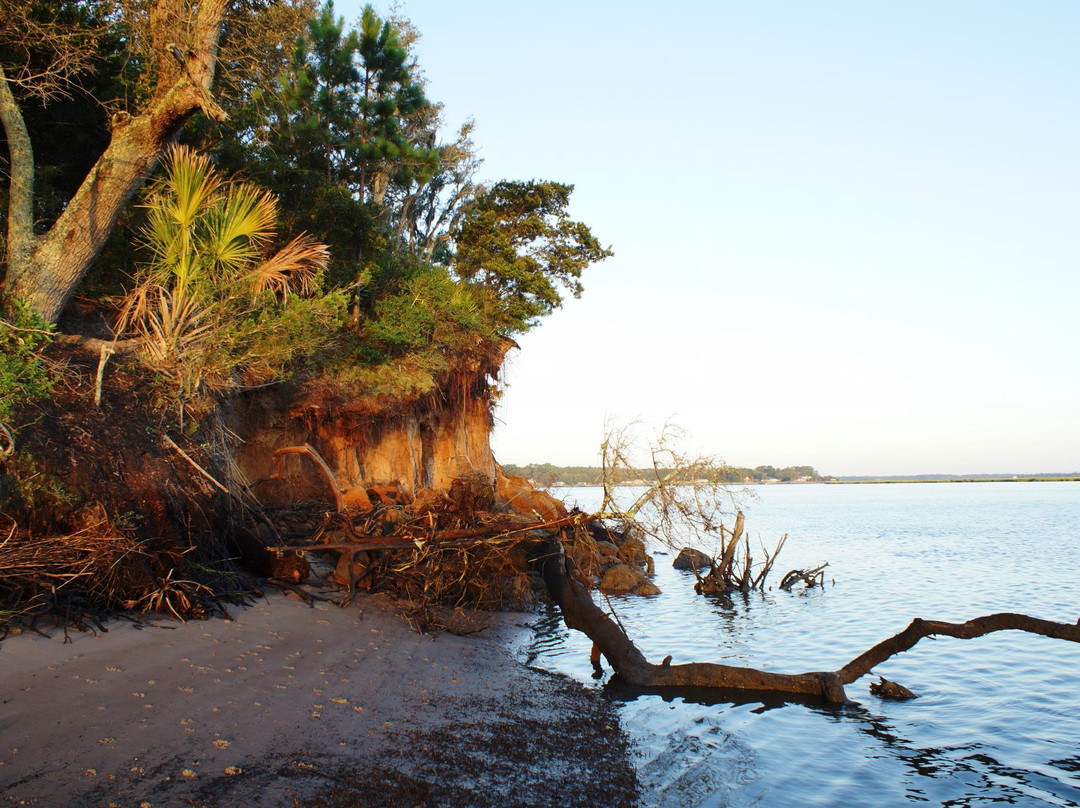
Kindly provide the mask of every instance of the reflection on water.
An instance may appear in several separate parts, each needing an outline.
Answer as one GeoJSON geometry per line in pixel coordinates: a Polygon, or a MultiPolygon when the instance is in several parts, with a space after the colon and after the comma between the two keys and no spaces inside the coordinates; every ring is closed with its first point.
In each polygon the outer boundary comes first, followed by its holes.
{"type": "MultiPolygon", "coordinates": [[[[846,688],[854,702],[840,708],[810,701],[718,697],[715,692],[639,695],[604,678],[592,681],[588,638],[565,629],[555,611],[538,616],[532,641],[521,651],[528,663],[565,673],[597,687],[620,704],[624,726],[635,740],[646,805],[668,806],[907,805],[1080,805],[1080,647],[1020,633],[1001,633],[974,640],[927,640],[875,670],[921,694],[913,702],[886,702],[868,694],[869,675],[846,688]]],[[[997,611],[1019,611],[1069,623],[1080,615],[1075,575],[1080,566],[1080,483],[986,484],[875,486],[788,486],[759,489],[760,501],[749,503],[747,526],[767,544],[786,531],[790,537],[776,571],[828,562],[833,585],[807,592],[764,592],[713,600],[693,594],[693,575],[671,569],[671,556],[656,557],[660,597],[610,599],[630,634],[651,660],[672,654],[675,662],[706,660],[791,672],[837,668],[874,643],[902,629],[915,616],[958,621],[997,611]]],[[[587,510],[596,491],[575,489],[568,493],[587,510]]]]}

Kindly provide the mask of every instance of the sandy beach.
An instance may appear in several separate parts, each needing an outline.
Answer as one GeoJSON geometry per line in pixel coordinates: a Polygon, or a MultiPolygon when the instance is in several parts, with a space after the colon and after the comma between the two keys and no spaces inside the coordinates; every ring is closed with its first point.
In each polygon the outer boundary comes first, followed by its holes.
{"type": "Polygon", "coordinates": [[[629,805],[635,803],[636,779],[613,707],[574,682],[522,666],[508,651],[507,637],[526,616],[504,618],[498,627],[470,637],[418,635],[379,597],[362,598],[346,609],[325,603],[306,604],[295,596],[272,592],[249,608],[232,609],[232,618],[193,622],[112,620],[107,634],[77,633],[51,629],[49,639],[28,631],[0,642],[0,804],[52,806],[170,806],[629,805]]]}

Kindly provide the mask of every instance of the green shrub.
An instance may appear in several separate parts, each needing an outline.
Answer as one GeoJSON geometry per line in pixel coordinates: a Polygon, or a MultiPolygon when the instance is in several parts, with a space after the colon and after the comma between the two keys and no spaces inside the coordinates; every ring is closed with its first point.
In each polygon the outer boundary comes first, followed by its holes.
{"type": "Polygon", "coordinates": [[[55,383],[41,357],[42,351],[51,342],[53,326],[47,325],[25,305],[17,301],[13,307],[10,320],[0,319],[0,422],[12,424],[28,402],[49,395],[55,383]]]}

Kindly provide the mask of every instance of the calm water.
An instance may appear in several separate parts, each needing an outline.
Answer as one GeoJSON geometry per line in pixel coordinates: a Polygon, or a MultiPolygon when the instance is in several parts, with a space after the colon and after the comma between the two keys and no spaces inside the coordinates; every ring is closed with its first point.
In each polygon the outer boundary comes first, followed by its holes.
{"type": "MultiPolygon", "coordinates": [[[[1008,631],[973,640],[927,639],[874,671],[913,689],[921,698],[905,703],[883,701],[867,693],[870,675],[846,687],[853,704],[838,709],[795,703],[706,703],[688,698],[633,697],[590,677],[589,641],[549,615],[538,620],[533,642],[521,651],[533,664],[568,674],[607,691],[620,702],[624,726],[635,740],[646,804],[719,806],[858,805],[1080,805],[1080,645],[1008,631]]],[[[790,537],[773,573],[774,586],[788,569],[829,561],[826,590],[792,593],[775,590],[725,601],[695,595],[692,575],[671,569],[672,554],[656,556],[660,597],[611,599],[629,633],[653,662],[671,653],[675,662],[719,661],[789,672],[837,668],[873,644],[903,629],[914,616],[957,621],[997,611],[1017,611],[1072,624],[1080,615],[1080,482],[757,487],[758,499],[745,504],[749,534],[772,547],[783,532],[790,537]]],[[[597,489],[570,489],[559,493],[589,509],[599,504],[597,489]]]]}

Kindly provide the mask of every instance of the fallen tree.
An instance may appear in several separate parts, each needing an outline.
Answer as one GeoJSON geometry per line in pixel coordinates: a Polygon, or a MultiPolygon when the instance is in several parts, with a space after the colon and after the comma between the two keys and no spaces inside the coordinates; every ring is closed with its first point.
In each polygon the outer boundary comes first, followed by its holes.
{"type": "Polygon", "coordinates": [[[844,688],[886,660],[913,647],[921,639],[932,636],[947,636],[970,639],[1005,630],[1016,630],[1080,643],[1080,620],[1074,625],[1058,623],[1019,614],[1001,613],[980,617],[958,624],[917,618],[903,631],[879,643],[836,671],[823,671],[789,674],[762,671],[747,667],[697,662],[672,665],[670,656],[658,665],[650,663],[617,623],[594,603],[588,590],[574,578],[571,560],[564,555],[560,541],[553,539],[544,543],[537,558],[547,589],[560,608],[567,627],[584,632],[608,661],[620,679],[628,684],[644,688],[703,687],[746,692],[765,692],[804,697],[819,697],[831,703],[842,703],[847,700],[844,688]]]}

